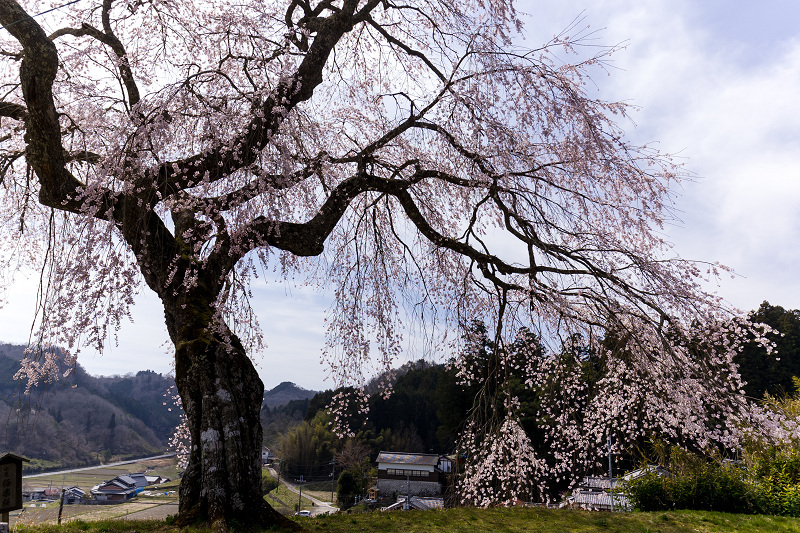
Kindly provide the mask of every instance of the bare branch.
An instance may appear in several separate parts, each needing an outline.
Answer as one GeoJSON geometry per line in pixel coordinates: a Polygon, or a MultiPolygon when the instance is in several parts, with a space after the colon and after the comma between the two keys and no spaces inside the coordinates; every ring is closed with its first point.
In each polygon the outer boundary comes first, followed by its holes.
{"type": "Polygon", "coordinates": [[[25,106],[18,104],[10,102],[0,101],[0,116],[8,117],[20,121],[24,121],[27,117],[27,110],[25,106]]]}

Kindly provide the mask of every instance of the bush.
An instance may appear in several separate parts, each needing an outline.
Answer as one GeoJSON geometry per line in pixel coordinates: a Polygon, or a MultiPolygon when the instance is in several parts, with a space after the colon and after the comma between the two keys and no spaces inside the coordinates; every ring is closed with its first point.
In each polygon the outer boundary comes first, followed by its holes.
{"type": "Polygon", "coordinates": [[[355,502],[356,496],[360,493],[358,480],[355,474],[349,470],[344,470],[338,478],[337,486],[338,500],[342,509],[346,509],[352,507],[355,502]]]}
{"type": "Polygon", "coordinates": [[[780,451],[773,448],[760,453],[758,457],[751,457],[751,466],[746,468],[713,460],[708,460],[681,450],[673,449],[670,457],[668,470],[674,473],[674,477],[661,477],[653,472],[639,479],[626,482],[624,488],[634,508],[644,511],[655,511],[679,509],[774,515],[800,516],[800,451],[780,451]]]}
{"type": "Polygon", "coordinates": [[[759,454],[751,468],[753,480],[756,484],[755,490],[758,497],[758,513],[794,516],[800,516],[800,453],[796,450],[780,451],[773,448],[759,454]]]}
{"type": "Polygon", "coordinates": [[[275,489],[279,486],[278,480],[273,477],[266,469],[262,469],[262,478],[261,485],[262,495],[265,495],[275,489]]]}
{"type": "Polygon", "coordinates": [[[753,492],[747,481],[745,472],[738,468],[712,462],[701,466],[694,471],[682,473],[673,477],[660,477],[655,473],[651,473],[641,478],[626,483],[626,492],[635,508],[645,511],[656,511],[678,509],[685,509],[727,512],[754,512],[753,492]]]}

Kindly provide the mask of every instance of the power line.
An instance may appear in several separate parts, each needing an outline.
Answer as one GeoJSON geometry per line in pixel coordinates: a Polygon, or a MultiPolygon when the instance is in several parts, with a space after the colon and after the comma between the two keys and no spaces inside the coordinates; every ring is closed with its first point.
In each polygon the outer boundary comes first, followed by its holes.
{"type": "MultiPolygon", "coordinates": [[[[35,18],[40,16],[63,8],[79,2],[83,0],[73,0],[66,3],[52,8],[48,10],[41,12],[31,16],[31,18],[35,18]]],[[[7,25],[2,27],[2,29],[7,29],[7,28],[25,20],[26,19],[20,19],[7,25]]]]}

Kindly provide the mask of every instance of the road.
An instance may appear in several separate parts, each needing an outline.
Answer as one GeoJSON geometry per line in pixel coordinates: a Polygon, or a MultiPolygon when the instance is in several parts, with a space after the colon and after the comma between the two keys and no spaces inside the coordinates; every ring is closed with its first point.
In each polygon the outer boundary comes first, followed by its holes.
{"type": "MultiPolygon", "coordinates": [[[[313,497],[306,493],[302,496],[310,500],[314,503],[314,507],[309,510],[313,516],[324,514],[332,514],[339,511],[339,508],[331,505],[331,502],[327,502],[313,497]]],[[[282,477],[279,477],[278,473],[272,467],[268,467],[270,473],[284,485],[292,492],[299,495],[300,491],[297,485],[286,480],[282,477]]]]}
{"type": "Polygon", "coordinates": [[[40,477],[58,475],[109,467],[136,463],[144,461],[158,459],[174,457],[176,453],[169,453],[156,456],[142,458],[105,464],[58,471],[51,471],[42,473],[23,476],[23,479],[28,479],[40,477]]]}

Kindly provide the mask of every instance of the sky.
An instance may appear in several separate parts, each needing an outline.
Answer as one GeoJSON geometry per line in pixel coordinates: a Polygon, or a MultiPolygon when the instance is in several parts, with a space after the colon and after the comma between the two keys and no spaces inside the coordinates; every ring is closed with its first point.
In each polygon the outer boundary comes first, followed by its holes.
{"type": "MultiPolygon", "coordinates": [[[[754,310],[762,301],[792,309],[800,309],[800,278],[796,274],[800,260],[800,104],[800,3],[795,0],[604,0],[578,1],[526,0],[517,6],[526,16],[525,44],[534,47],[580,18],[579,27],[589,26],[598,44],[625,46],[613,56],[609,71],[595,74],[588,94],[607,100],[622,100],[638,107],[631,124],[623,124],[635,143],[658,143],[660,150],[677,154],[695,178],[678,192],[675,208],[680,222],[665,229],[679,256],[731,266],[737,274],[710,288],[742,311],[754,310]]],[[[315,391],[333,386],[319,357],[324,341],[324,313],[329,303],[324,296],[278,281],[256,287],[253,300],[269,348],[254,358],[267,389],[286,380],[315,391]]],[[[84,352],[79,362],[93,375],[112,375],[148,369],[166,373],[172,369],[161,304],[153,293],[140,295],[133,310],[134,324],[126,324],[118,334],[119,344],[100,356],[84,352]]],[[[26,342],[33,308],[34,280],[18,280],[7,296],[7,303],[0,311],[0,342],[26,342]]],[[[413,360],[423,354],[408,353],[413,360]]]]}

